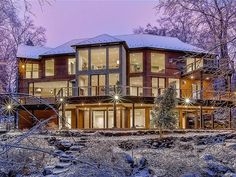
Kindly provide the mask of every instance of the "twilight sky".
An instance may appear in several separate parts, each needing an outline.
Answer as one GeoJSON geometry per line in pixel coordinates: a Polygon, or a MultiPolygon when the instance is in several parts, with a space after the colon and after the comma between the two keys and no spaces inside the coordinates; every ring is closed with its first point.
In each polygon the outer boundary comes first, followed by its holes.
{"type": "Polygon", "coordinates": [[[133,33],[133,29],[139,26],[144,26],[148,23],[155,23],[156,16],[154,8],[157,0],[54,0],[51,6],[46,6],[41,9],[36,0],[31,0],[33,5],[33,11],[35,15],[34,20],[36,25],[45,27],[47,31],[46,33],[47,39],[47,46],[54,47],[59,45],[72,39],[89,37],[93,37],[97,35],[106,33],[111,35],[122,34],[128,34],[133,33]]]}

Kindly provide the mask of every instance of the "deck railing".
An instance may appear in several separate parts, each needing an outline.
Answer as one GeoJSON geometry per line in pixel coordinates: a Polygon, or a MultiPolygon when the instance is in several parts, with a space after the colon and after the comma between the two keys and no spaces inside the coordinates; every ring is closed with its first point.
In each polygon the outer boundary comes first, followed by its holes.
{"type": "MultiPolygon", "coordinates": [[[[111,96],[117,94],[124,96],[148,97],[155,97],[162,94],[164,92],[165,88],[150,87],[128,86],[82,86],[80,87],[67,87],[57,88],[55,89],[60,91],[56,92],[58,93],[50,92],[44,92],[44,89],[47,90],[51,90],[56,88],[43,88],[42,89],[42,93],[40,94],[38,93],[33,96],[44,98],[44,101],[49,101],[47,102],[51,103],[55,102],[58,98],[65,97],[78,97],[101,96],[111,96]]],[[[183,99],[188,98],[194,100],[220,100],[231,101],[235,100],[236,96],[235,92],[224,91],[204,90],[200,90],[194,91],[190,89],[176,89],[177,94],[177,98],[179,98],[183,99]]],[[[34,102],[36,102],[29,98],[24,100],[25,103],[29,104],[34,102]]]]}
{"type": "Polygon", "coordinates": [[[183,74],[191,73],[191,72],[201,69],[205,69],[211,71],[215,70],[215,69],[219,68],[219,64],[218,60],[211,59],[201,58],[203,59],[198,59],[194,62],[187,65],[183,68],[182,73],[183,74]]]}

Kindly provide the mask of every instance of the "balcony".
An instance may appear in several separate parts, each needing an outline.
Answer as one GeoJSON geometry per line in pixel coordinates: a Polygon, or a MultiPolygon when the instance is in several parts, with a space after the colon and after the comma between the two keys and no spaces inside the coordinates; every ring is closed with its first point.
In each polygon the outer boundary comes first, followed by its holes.
{"type": "MultiPolygon", "coordinates": [[[[22,104],[46,104],[44,103],[54,104],[62,97],[68,98],[72,98],[75,100],[80,97],[81,99],[90,97],[94,98],[99,97],[110,97],[118,93],[122,97],[128,97],[145,98],[149,98],[153,100],[153,98],[160,95],[164,92],[164,88],[149,87],[121,86],[93,86],[89,87],[77,87],[55,88],[45,88],[49,90],[54,89],[58,90],[58,93],[52,92],[46,95],[40,95],[38,94],[31,97],[21,98],[22,104]],[[39,97],[40,99],[34,99],[39,97]],[[41,102],[39,101],[43,98],[41,102]]],[[[178,98],[184,102],[186,98],[190,99],[192,103],[199,101],[206,101],[204,100],[213,101],[234,101],[236,97],[236,94],[233,92],[222,91],[204,90],[200,90],[194,91],[190,89],[176,89],[177,94],[177,98],[178,98]]]]}
{"type": "Polygon", "coordinates": [[[189,64],[186,65],[186,66],[182,68],[182,70],[181,74],[184,75],[190,74],[196,71],[203,71],[207,73],[212,73],[216,71],[219,67],[219,61],[214,59],[209,59],[204,58],[200,59],[197,59],[193,62],[189,64]]]}

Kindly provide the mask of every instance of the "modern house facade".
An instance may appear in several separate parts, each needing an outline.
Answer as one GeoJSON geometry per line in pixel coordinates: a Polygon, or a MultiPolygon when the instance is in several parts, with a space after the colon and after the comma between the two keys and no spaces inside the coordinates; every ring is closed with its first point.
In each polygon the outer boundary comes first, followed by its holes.
{"type": "Polygon", "coordinates": [[[232,84],[231,80],[233,72],[233,68],[229,68],[230,71],[225,78],[223,85],[223,89],[219,89],[216,83],[216,76],[221,74],[220,66],[216,56],[194,46],[185,43],[175,38],[141,34],[113,36],[104,34],[92,38],[73,40],[66,43],[55,48],[47,48],[31,46],[21,46],[18,51],[19,73],[18,92],[32,95],[32,99],[28,98],[22,98],[21,102],[30,110],[30,114],[23,109],[19,111],[19,128],[29,128],[36,123],[32,116],[33,115],[41,119],[45,119],[51,116],[56,116],[51,123],[57,126],[66,126],[72,129],[98,129],[121,128],[140,128],[147,129],[153,127],[150,123],[152,118],[151,113],[155,97],[163,93],[164,89],[173,84],[176,89],[178,100],[178,105],[176,109],[176,113],[178,120],[176,127],[184,129],[213,128],[230,128],[232,125],[232,113],[233,101],[235,95],[232,89],[232,84]],[[224,124],[216,120],[215,110],[221,107],[228,108],[228,118],[224,124]],[[54,110],[44,106],[44,102],[35,102],[35,98],[41,98],[60,112],[62,119],[66,119],[66,125],[62,125],[64,121],[57,117],[54,110]]]}

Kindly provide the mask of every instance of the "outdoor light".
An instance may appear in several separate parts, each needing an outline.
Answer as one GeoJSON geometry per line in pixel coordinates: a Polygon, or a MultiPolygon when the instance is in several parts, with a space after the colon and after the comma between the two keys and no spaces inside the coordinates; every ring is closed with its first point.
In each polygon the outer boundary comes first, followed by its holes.
{"type": "Polygon", "coordinates": [[[194,79],[194,76],[190,76],[191,79],[194,79]]]}
{"type": "Polygon", "coordinates": [[[23,70],[25,67],[25,65],[22,65],[23,70]]]}
{"type": "Polygon", "coordinates": [[[209,80],[209,77],[207,77],[206,80],[209,80]]]}
{"type": "Polygon", "coordinates": [[[10,110],[12,109],[12,105],[7,105],[7,109],[10,110]]]}
{"type": "Polygon", "coordinates": [[[65,100],[62,98],[61,97],[59,101],[62,102],[65,100]]]}
{"type": "Polygon", "coordinates": [[[185,101],[186,104],[189,104],[191,102],[189,98],[186,98],[185,101]]]}
{"type": "Polygon", "coordinates": [[[114,98],[116,101],[119,100],[119,95],[114,95],[114,98]]]}

